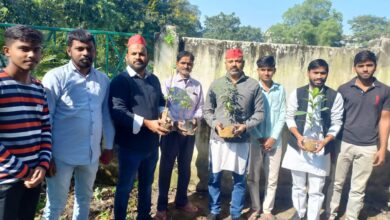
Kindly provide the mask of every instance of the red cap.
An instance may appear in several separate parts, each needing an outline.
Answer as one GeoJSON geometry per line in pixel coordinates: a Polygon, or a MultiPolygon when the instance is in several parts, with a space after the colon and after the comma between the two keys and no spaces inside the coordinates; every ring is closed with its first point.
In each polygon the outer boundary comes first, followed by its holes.
{"type": "Polygon", "coordinates": [[[233,49],[228,49],[226,52],[225,58],[228,59],[238,58],[243,57],[243,53],[241,49],[237,48],[231,48],[233,49]]]}
{"type": "Polygon", "coordinates": [[[127,46],[129,46],[135,44],[140,44],[144,46],[146,46],[146,42],[144,38],[141,35],[137,34],[133,36],[128,39],[128,43],[127,46]]]}

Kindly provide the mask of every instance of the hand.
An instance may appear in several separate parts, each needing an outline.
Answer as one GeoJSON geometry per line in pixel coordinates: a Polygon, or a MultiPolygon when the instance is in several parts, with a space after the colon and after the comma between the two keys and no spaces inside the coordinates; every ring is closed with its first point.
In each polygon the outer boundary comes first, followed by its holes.
{"type": "Polygon", "coordinates": [[[321,140],[317,142],[317,146],[315,151],[313,152],[315,153],[319,153],[326,145],[328,143],[323,140],[321,140]]]}
{"type": "Polygon", "coordinates": [[[175,126],[177,129],[178,133],[184,136],[187,136],[187,132],[188,132],[184,127],[185,121],[177,121],[176,123],[175,121],[175,126]]]}
{"type": "Polygon", "coordinates": [[[217,124],[215,128],[216,131],[219,136],[220,133],[223,129],[223,124],[221,123],[217,123],[217,124]]]}
{"type": "Polygon", "coordinates": [[[24,181],[24,185],[28,188],[33,188],[39,185],[44,179],[46,172],[47,171],[43,168],[38,166],[33,171],[31,178],[24,181]]]}
{"type": "Polygon", "coordinates": [[[49,168],[46,174],[47,177],[51,177],[55,175],[56,173],[56,166],[54,160],[55,159],[51,159],[49,166],[49,168]]]}
{"type": "Polygon", "coordinates": [[[235,126],[234,124],[234,129],[233,133],[235,137],[240,137],[240,135],[246,131],[246,125],[244,124],[236,124],[235,126]]]}
{"type": "Polygon", "coordinates": [[[301,147],[301,150],[305,150],[304,145],[303,147],[304,137],[300,135],[300,136],[297,137],[297,144],[300,149],[301,147]]]}
{"type": "Polygon", "coordinates": [[[105,165],[108,165],[111,161],[113,157],[113,150],[111,149],[104,149],[104,150],[101,155],[100,158],[100,162],[105,165]]]}
{"type": "Polygon", "coordinates": [[[192,119],[193,128],[193,132],[195,132],[197,130],[198,126],[198,121],[195,117],[194,119],[192,119]]]}
{"type": "Polygon", "coordinates": [[[268,139],[267,137],[263,145],[264,150],[268,151],[272,149],[273,145],[277,142],[276,141],[274,138],[270,137],[268,139]]]}
{"type": "Polygon", "coordinates": [[[144,119],[144,123],[145,127],[146,127],[151,131],[160,135],[165,135],[170,131],[166,128],[165,128],[162,126],[161,125],[163,122],[159,120],[150,120],[144,119]]]}
{"type": "Polygon", "coordinates": [[[386,151],[377,151],[374,156],[373,166],[380,166],[384,164],[385,162],[385,157],[386,151]]]}

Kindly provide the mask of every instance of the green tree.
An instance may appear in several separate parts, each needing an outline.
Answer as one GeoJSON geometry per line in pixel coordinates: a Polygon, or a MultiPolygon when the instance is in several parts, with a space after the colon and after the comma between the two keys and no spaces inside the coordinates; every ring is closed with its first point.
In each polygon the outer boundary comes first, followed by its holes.
{"type": "Polygon", "coordinates": [[[363,16],[358,16],[347,22],[351,25],[352,34],[352,38],[354,42],[359,44],[366,45],[369,40],[375,39],[385,35],[390,35],[390,20],[385,17],[380,17],[369,15],[361,15],[363,16]]]}
{"type": "Polygon", "coordinates": [[[263,38],[260,28],[257,28],[249,26],[240,26],[241,23],[239,17],[235,16],[235,13],[229,14],[225,14],[221,12],[221,13],[215,16],[208,17],[207,15],[204,23],[205,27],[203,33],[203,37],[206,38],[220,39],[229,40],[253,41],[262,42],[263,38]]]}
{"type": "Polygon", "coordinates": [[[332,2],[329,0],[305,0],[302,4],[298,4],[287,10],[283,15],[283,22],[272,26],[267,30],[266,34],[268,42],[279,43],[289,43],[309,45],[340,46],[342,38],[342,15],[332,8],[332,2]]]}

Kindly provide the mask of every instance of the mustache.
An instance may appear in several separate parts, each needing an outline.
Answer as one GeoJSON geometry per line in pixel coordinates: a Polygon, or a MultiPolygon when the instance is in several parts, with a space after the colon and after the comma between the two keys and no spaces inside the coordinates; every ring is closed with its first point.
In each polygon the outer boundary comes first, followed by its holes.
{"type": "Polygon", "coordinates": [[[88,56],[89,57],[85,57],[81,59],[79,60],[81,61],[88,61],[92,62],[93,58],[92,60],[92,57],[88,56]]]}

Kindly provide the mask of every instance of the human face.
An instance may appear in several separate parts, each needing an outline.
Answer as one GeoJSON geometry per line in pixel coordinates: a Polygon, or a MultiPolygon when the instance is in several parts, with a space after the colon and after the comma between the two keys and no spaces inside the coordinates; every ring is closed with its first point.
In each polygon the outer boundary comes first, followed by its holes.
{"type": "Polygon", "coordinates": [[[310,83],[310,84],[312,87],[316,87],[320,88],[325,84],[328,74],[325,67],[317,67],[319,68],[311,69],[312,70],[308,71],[308,75],[310,83]]]}
{"type": "Polygon", "coordinates": [[[189,56],[183,56],[176,64],[177,71],[182,77],[187,78],[189,77],[193,67],[193,62],[190,58],[189,56]]]}
{"type": "Polygon", "coordinates": [[[41,44],[34,43],[30,42],[26,42],[18,40],[14,40],[7,45],[3,47],[3,51],[9,62],[8,66],[14,68],[19,71],[28,72],[32,70],[39,62],[41,58],[42,49],[41,44]]]}
{"type": "Polygon", "coordinates": [[[92,41],[85,43],[77,40],[73,40],[71,46],[67,48],[67,52],[69,56],[70,56],[73,63],[76,67],[78,69],[82,72],[86,74],[88,73],[92,65],[96,55],[96,50],[94,45],[92,41]]]}
{"type": "Polygon", "coordinates": [[[128,64],[132,69],[138,73],[143,73],[148,63],[148,59],[147,52],[146,48],[142,45],[140,44],[133,44],[128,47],[128,51],[126,56],[126,60],[128,64]]]}
{"type": "Polygon", "coordinates": [[[259,67],[257,70],[259,79],[263,82],[265,83],[269,83],[272,82],[272,78],[276,71],[277,70],[273,67],[259,67]]]}
{"type": "Polygon", "coordinates": [[[225,64],[227,71],[230,75],[230,76],[234,77],[239,76],[242,72],[245,63],[242,57],[238,58],[226,59],[225,64]]]}
{"type": "Polygon", "coordinates": [[[357,63],[354,67],[355,72],[356,72],[359,79],[362,80],[368,80],[372,78],[374,73],[376,69],[376,66],[374,62],[372,61],[362,61],[364,62],[357,63]]]}

